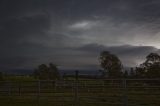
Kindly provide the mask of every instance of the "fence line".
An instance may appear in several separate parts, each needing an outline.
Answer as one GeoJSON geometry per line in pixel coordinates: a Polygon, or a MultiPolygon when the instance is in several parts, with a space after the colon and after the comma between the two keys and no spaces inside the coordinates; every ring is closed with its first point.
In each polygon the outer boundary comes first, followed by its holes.
{"type": "Polygon", "coordinates": [[[88,104],[89,106],[89,104],[93,106],[98,104],[99,106],[106,105],[125,106],[129,106],[131,105],[136,106],[140,106],[144,104],[147,106],[160,106],[160,79],[111,79],[85,80],[81,80],[77,78],[74,80],[55,80],[47,81],[43,80],[39,81],[23,81],[19,82],[9,81],[1,81],[0,84],[0,102],[6,102],[2,104],[4,106],[8,104],[7,100],[3,101],[4,99],[8,98],[8,99],[10,103],[14,102],[16,105],[16,102],[21,102],[27,103],[27,100],[34,101],[37,106],[41,106],[41,103],[46,103],[50,104],[49,106],[54,104],[55,105],[67,106],[71,105],[76,106],[82,106],[88,104]],[[150,95],[155,103],[155,104],[150,100],[149,99],[150,95]],[[19,99],[24,97],[24,100],[19,99]],[[144,98],[148,100],[148,101],[142,99],[144,98]],[[35,97],[37,98],[37,103],[35,98],[35,97]]]}

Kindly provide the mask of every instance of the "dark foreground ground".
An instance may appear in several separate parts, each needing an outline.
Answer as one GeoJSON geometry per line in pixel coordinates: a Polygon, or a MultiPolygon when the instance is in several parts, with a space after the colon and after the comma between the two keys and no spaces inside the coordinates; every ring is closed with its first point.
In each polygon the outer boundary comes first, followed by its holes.
{"type": "Polygon", "coordinates": [[[0,106],[160,106],[160,80],[158,79],[111,79],[105,80],[99,79],[95,80],[93,79],[91,80],[72,80],[50,81],[8,81],[0,82],[0,106]]]}

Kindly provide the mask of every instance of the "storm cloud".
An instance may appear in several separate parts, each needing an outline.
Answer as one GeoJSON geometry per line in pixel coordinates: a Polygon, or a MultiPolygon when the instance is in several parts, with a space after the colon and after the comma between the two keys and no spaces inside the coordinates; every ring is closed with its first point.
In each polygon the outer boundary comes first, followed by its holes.
{"type": "Polygon", "coordinates": [[[1,48],[0,57],[0,70],[15,69],[33,69],[38,65],[42,63],[47,63],[52,62],[58,65],[59,69],[100,69],[98,57],[101,51],[106,50],[117,55],[121,60],[124,66],[136,66],[144,61],[146,55],[152,52],[160,53],[160,29],[160,0],[88,0],[28,0],[0,0],[0,50],[1,48]]]}

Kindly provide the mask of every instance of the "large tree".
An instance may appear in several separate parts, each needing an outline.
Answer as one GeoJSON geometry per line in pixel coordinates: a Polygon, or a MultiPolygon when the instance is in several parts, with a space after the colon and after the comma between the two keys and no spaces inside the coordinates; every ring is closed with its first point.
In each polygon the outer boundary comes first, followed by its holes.
{"type": "Polygon", "coordinates": [[[135,77],[139,78],[143,78],[147,76],[146,75],[145,67],[141,67],[141,64],[140,67],[136,67],[135,69],[135,73],[136,73],[135,77]]]}
{"type": "Polygon", "coordinates": [[[150,53],[150,54],[146,56],[146,61],[144,63],[145,66],[148,67],[149,67],[155,64],[160,63],[160,58],[159,54],[155,53],[150,53]]]}
{"type": "Polygon", "coordinates": [[[111,53],[107,51],[102,51],[104,52],[101,52],[100,56],[99,60],[100,58],[100,63],[102,68],[104,69],[106,73],[109,77],[114,78],[121,77],[122,75],[122,67],[123,69],[122,64],[120,60],[116,55],[112,54],[111,53]]]}
{"type": "Polygon", "coordinates": [[[147,57],[146,55],[146,60],[143,64],[146,70],[146,76],[152,78],[159,78],[160,76],[160,56],[156,53],[150,53],[147,57]]]}
{"type": "Polygon", "coordinates": [[[52,79],[59,79],[60,77],[60,75],[58,69],[56,65],[52,63],[50,63],[49,66],[49,78],[52,79]]]}
{"type": "Polygon", "coordinates": [[[35,78],[43,80],[52,80],[59,79],[60,76],[58,70],[57,66],[51,63],[50,62],[49,66],[48,66],[44,64],[39,65],[37,69],[35,69],[34,74],[35,78]]]}
{"type": "Polygon", "coordinates": [[[137,67],[136,70],[136,74],[138,77],[142,77],[155,78],[159,78],[160,76],[160,56],[156,53],[150,53],[150,54],[146,56],[146,61],[139,66],[141,67],[137,67]]]}

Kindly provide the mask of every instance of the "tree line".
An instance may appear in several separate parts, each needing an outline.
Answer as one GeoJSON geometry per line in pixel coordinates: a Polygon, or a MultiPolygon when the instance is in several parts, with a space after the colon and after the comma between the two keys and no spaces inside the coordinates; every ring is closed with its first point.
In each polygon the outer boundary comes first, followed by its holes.
{"type": "Polygon", "coordinates": [[[107,51],[103,51],[102,53],[101,51],[100,58],[100,62],[102,69],[103,67],[102,73],[103,71],[103,77],[116,78],[124,77],[125,78],[160,78],[160,56],[156,53],[150,53],[150,54],[146,56],[146,60],[141,64],[137,67],[133,68],[130,68],[130,71],[125,70],[125,69],[122,64],[120,60],[116,55],[112,54],[111,53],[107,51]]]}
{"type": "MultiPolygon", "coordinates": [[[[121,61],[116,55],[111,53],[108,51],[103,51],[100,53],[99,60],[100,64],[102,68],[102,70],[98,70],[102,73],[101,78],[160,78],[160,55],[156,53],[151,53],[146,56],[146,60],[141,64],[137,67],[132,68],[131,67],[129,71],[124,68],[121,61]]],[[[56,80],[60,79],[60,73],[56,65],[52,63],[48,64],[50,65],[42,64],[40,65],[35,69],[33,74],[34,78],[42,80],[56,80]]],[[[3,80],[3,74],[4,73],[0,72],[0,80],[3,80]]]]}
{"type": "MultiPolygon", "coordinates": [[[[103,51],[100,53],[99,60],[100,64],[103,69],[104,70],[100,70],[100,71],[102,74],[101,78],[160,78],[160,56],[156,53],[150,53],[150,54],[146,56],[146,60],[141,64],[137,67],[133,68],[130,68],[130,71],[126,70],[125,69],[122,64],[121,60],[115,55],[111,53],[108,51],[103,51]]],[[[42,79],[60,79],[60,74],[58,70],[57,66],[51,63],[50,62],[49,66],[48,66],[44,64],[39,65],[37,69],[34,72],[34,74],[35,78],[42,79]]]]}
{"type": "Polygon", "coordinates": [[[45,64],[43,64],[39,65],[37,69],[35,69],[33,74],[36,79],[47,80],[56,80],[60,78],[60,74],[56,65],[52,63],[51,62],[48,66],[45,64]]]}

